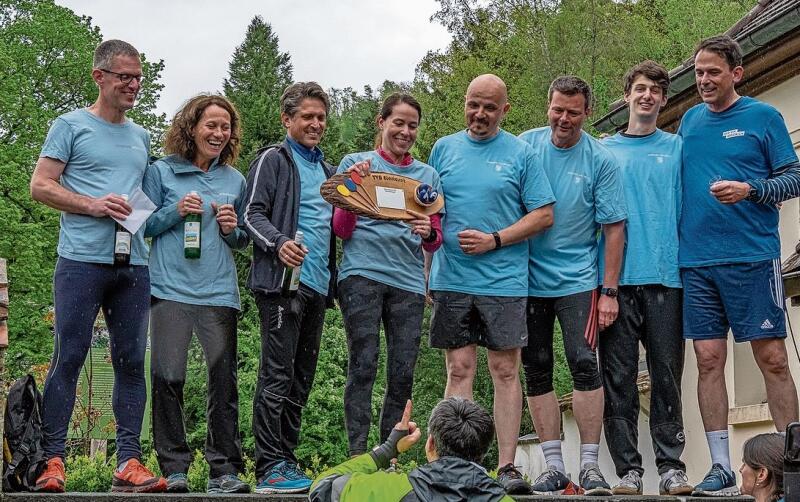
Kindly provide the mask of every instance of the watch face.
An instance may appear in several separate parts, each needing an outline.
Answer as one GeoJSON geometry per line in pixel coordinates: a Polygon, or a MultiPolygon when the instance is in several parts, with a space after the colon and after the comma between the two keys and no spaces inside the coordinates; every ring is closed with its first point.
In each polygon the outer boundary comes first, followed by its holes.
{"type": "Polygon", "coordinates": [[[618,297],[618,293],[617,289],[613,288],[601,288],[601,294],[604,295],[614,298],[618,297]]]}

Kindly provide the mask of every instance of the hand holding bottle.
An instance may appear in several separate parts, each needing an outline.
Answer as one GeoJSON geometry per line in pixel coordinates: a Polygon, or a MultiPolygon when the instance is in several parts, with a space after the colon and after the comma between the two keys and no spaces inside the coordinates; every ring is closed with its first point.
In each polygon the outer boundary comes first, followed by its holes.
{"type": "Polygon", "coordinates": [[[216,214],[216,220],[220,228],[221,233],[224,235],[228,235],[238,226],[238,219],[233,204],[225,204],[217,205],[217,203],[212,203],[212,207],[216,214]]]}
{"type": "Polygon", "coordinates": [[[189,214],[203,214],[202,204],[202,200],[198,194],[194,192],[190,192],[178,201],[177,208],[178,213],[182,218],[189,214]]]}
{"type": "Polygon", "coordinates": [[[127,198],[123,198],[120,194],[110,193],[102,197],[90,199],[86,212],[90,215],[96,217],[102,217],[107,216],[121,220],[125,220],[132,210],[131,206],[127,202],[127,198]]]}
{"type": "Polygon", "coordinates": [[[308,252],[307,248],[301,244],[296,243],[294,240],[289,240],[284,243],[279,250],[278,255],[280,260],[288,267],[296,267],[301,265],[305,256],[308,252]]]}

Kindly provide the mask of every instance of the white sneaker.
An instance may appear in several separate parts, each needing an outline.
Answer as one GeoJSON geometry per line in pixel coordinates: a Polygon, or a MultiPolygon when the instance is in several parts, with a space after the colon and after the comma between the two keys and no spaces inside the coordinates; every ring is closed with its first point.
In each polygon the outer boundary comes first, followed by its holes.
{"type": "Polygon", "coordinates": [[[641,495],[643,492],[643,485],[641,477],[638,471],[631,470],[627,472],[611,490],[614,495],[641,495]]]}

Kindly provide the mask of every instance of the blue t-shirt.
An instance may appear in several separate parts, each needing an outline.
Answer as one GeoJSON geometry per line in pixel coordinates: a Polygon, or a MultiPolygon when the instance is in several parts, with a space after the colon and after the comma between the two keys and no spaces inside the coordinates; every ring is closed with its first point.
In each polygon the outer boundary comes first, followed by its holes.
{"type": "Polygon", "coordinates": [[[142,189],[158,208],[147,220],[146,237],[152,237],[150,259],[150,275],[152,295],[158,298],[196,305],[224,306],[240,309],[240,301],[236,269],[232,250],[247,246],[248,238],[243,226],[238,227],[226,236],[222,235],[210,203],[233,204],[242,226],[246,184],[244,177],[234,167],[212,163],[206,173],[182,157],[171,155],[152,164],[145,173],[142,189]],[[177,207],[178,201],[194,190],[203,200],[201,255],[199,259],[185,259],[184,254],[184,219],[178,214],[177,207]]]}
{"type": "Polygon", "coordinates": [[[542,127],[522,133],[520,138],[530,144],[538,154],[558,202],[554,206],[554,226],[530,238],[529,280],[528,295],[540,297],[558,297],[595,289],[598,283],[598,235],[602,224],[614,223],[624,220],[627,215],[626,207],[616,159],[601,143],[583,131],[577,144],[569,148],[558,148],[551,142],[551,127],[542,127]]]}
{"type": "Polygon", "coordinates": [[[327,179],[323,166],[318,162],[313,163],[305,160],[301,154],[292,148],[292,157],[299,172],[301,187],[298,222],[298,229],[304,233],[304,245],[309,251],[304,260],[301,268],[300,281],[322,295],[327,295],[330,278],[330,272],[328,268],[331,232],[332,206],[325,201],[320,193],[320,186],[327,179]]]}
{"type": "Polygon", "coordinates": [[[527,297],[528,285],[527,270],[528,244],[527,240],[479,255],[467,255],[460,249],[457,234],[462,230],[473,229],[488,233],[501,230],[511,225],[531,211],[555,201],[550,185],[542,169],[540,160],[529,146],[506,131],[501,130],[493,137],[483,141],[473,140],[465,130],[439,139],[433,147],[429,161],[439,174],[444,192],[447,211],[443,219],[443,246],[434,254],[429,287],[432,290],[445,290],[485,296],[527,297]]]}
{"type": "MultiPolygon", "coordinates": [[[[626,225],[626,244],[619,284],[624,285],[637,285],[658,284],[669,287],[681,287],[680,274],[678,264],[678,223],[681,205],[681,158],[682,142],[680,137],[658,129],[648,136],[630,136],[620,133],[601,141],[617,158],[628,214],[626,225]]],[[[599,278],[602,282],[604,259],[604,240],[601,236],[600,249],[600,269],[599,278]]]]}
{"type": "MultiPolygon", "coordinates": [[[[424,263],[420,236],[411,233],[411,228],[406,222],[379,220],[358,216],[352,237],[343,241],[343,254],[338,276],[340,281],[351,275],[364,277],[390,286],[420,294],[425,294],[424,263]]],[[[367,159],[371,160],[371,171],[392,173],[412,178],[432,186],[443,196],[438,173],[430,166],[417,160],[407,166],[396,166],[386,161],[375,151],[347,155],[341,162],[338,172],[345,172],[353,164],[367,159]]]]}
{"type": "MultiPolygon", "coordinates": [[[[121,124],[110,123],[94,115],[84,108],[59,116],[51,126],[39,156],[53,159],[66,163],[59,182],[68,190],[81,195],[99,198],[109,193],[128,194],[141,185],[143,176],[148,164],[150,142],[148,131],[128,120],[121,124]]],[[[109,217],[97,218],[89,215],[61,212],[58,255],[71,260],[82,262],[112,264],[114,259],[115,221],[109,217]]],[[[144,226],[132,237],[130,264],[135,265],[148,265],[148,248],[144,241],[144,226]]]]}
{"type": "Polygon", "coordinates": [[[779,211],[774,205],[760,204],[744,200],[732,205],[723,204],[710,194],[710,185],[719,180],[742,181],[769,178],[778,169],[798,160],[782,116],[774,107],[749,97],[740,97],[731,107],[720,113],[711,112],[703,102],[694,106],[683,115],[678,133],[683,139],[683,206],[679,230],[680,242],[679,261],[680,267],[695,267],[735,263],[744,263],[774,259],[780,257],[780,244],[778,231],[779,211]]]}

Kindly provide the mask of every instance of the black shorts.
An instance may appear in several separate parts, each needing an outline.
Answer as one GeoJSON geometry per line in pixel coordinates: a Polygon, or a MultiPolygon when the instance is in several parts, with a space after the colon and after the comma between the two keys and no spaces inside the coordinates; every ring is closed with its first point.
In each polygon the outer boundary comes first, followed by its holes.
{"type": "Polygon", "coordinates": [[[526,378],[526,391],[529,398],[553,392],[554,355],[553,350],[554,321],[558,318],[562,334],[564,351],[573,381],[573,389],[580,391],[591,391],[600,388],[602,384],[598,366],[595,345],[598,335],[597,312],[598,289],[559,297],[548,298],[530,297],[528,301],[527,324],[530,337],[528,345],[522,350],[522,360],[526,378]]]}
{"type": "Polygon", "coordinates": [[[525,321],[527,297],[517,297],[483,296],[447,291],[432,291],[433,305],[430,334],[430,347],[445,349],[455,349],[475,344],[483,346],[491,350],[496,351],[525,347],[528,342],[528,335],[525,321]]]}

